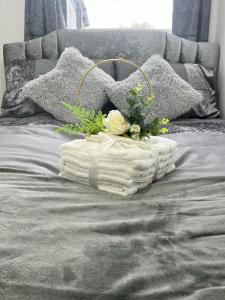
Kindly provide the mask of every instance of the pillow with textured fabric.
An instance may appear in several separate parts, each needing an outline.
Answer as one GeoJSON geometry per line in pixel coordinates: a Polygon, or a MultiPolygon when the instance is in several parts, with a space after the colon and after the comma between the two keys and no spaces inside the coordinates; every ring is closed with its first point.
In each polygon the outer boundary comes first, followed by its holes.
{"type": "Polygon", "coordinates": [[[2,109],[1,116],[11,116],[24,117],[36,114],[43,111],[36,103],[31,100],[21,100],[20,96],[23,86],[28,82],[34,79],[39,77],[39,75],[46,73],[53,69],[56,66],[57,60],[43,59],[39,60],[16,60],[12,62],[12,63],[5,67],[6,85],[6,90],[3,97],[2,102],[2,109]]]}
{"type": "Polygon", "coordinates": [[[25,103],[19,99],[19,94],[20,96],[22,86],[26,83],[34,78],[34,70],[35,66],[33,61],[19,60],[12,63],[5,68],[6,82],[6,90],[3,97],[2,102],[2,110],[1,115],[6,116],[27,116],[33,114],[39,110],[38,105],[30,102],[31,101],[26,101],[25,103]]]}
{"type": "Polygon", "coordinates": [[[183,64],[173,63],[171,65],[175,71],[181,78],[190,83],[192,87],[196,90],[201,93],[202,97],[202,101],[198,104],[193,106],[190,111],[186,113],[183,117],[188,118],[214,118],[219,117],[220,113],[217,103],[214,72],[205,68],[201,65],[188,63],[183,64]]]}
{"type": "MultiPolygon", "coordinates": [[[[169,63],[178,75],[184,80],[190,84],[196,90],[202,94],[203,100],[198,104],[193,106],[190,111],[186,113],[181,117],[190,118],[214,118],[219,117],[220,113],[217,103],[215,83],[215,78],[214,71],[204,68],[201,64],[185,63],[173,63],[169,63]]],[[[130,65],[122,64],[115,62],[116,77],[117,81],[121,81],[128,77],[130,74],[136,71],[136,68],[130,65]]]]}
{"type": "MultiPolygon", "coordinates": [[[[16,60],[11,63],[5,67],[6,86],[6,90],[3,97],[1,111],[0,116],[8,116],[25,117],[33,115],[44,111],[43,109],[30,99],[28,100],[23,100],[19,97],[23,87],[28,82],[37,78],[41,75],[43,75],[49,72],[57,66],[58,59],[39,59],[35,60],[16,60]]],[[[105,64],[100,66],[100,68],[113,77],[115,77],[114,68],[113,62],[110,64],[105,64]]],[[[95,61],[96,62],[100,61],[97,58],[95,61]]]]}
{"type": "MultiPolygon", "coordinates": [[[[94,62],[85,57],[75,48],[66,48],[60,58],[56,67],[50,72],[41,76],[37,79],[30,82],[25,85],[20,96],[23,100],[31,99],[47,112],[53,115],[56,119],[68,122],[76,122],[78,121],[70,111],[63,107],[62,102],[78,105],[76,97],[77,92],[80,81],[85,72],[92,66],[94,65],[94,62]]],[[[110,84],[114,83],[114,79],[99,68],[95,68],[87,77],[81,92],[81,99],[83,108],[92,109],[99,111],[106,102],[108,98],[105,89],[110,84]]]]}
{"type": "MultiPolygon", "coordinates": [[[[156,115],[161,118],[166,117],[172,121],[190,110],[192,106],[198,104],[202,99],[201,94],[192,88],[192,86],[179,77],[168,63],[161,57],[157,55],[153,55],[142,67],[142,69],[149,77],[151,81],[155,98],[152,106],[152,110],[147,117],[147,121],[152,120],[156,115]]],[[[129,96],[129,89],[133,88],[140,83],[143,85],[143,92],[146,96],[148,87],[142,75],[139,71],[136,71],[123,81],[112,83],[107,91],[111,102],[122,112],[126,115],[127,113],[127,105],[126,100],[129,96]]]]}

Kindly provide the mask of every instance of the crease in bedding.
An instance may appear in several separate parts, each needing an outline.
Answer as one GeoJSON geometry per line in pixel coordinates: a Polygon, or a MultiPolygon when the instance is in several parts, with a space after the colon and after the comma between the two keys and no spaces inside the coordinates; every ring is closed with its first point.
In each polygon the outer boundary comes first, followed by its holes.
{"type": "Polygon", "coordinates": [[[224,166],[225,156],[225,122],[221,120],[196,122],[192,120],[191,124],[183,120],[173,124],[179,128],[188,128],[190,134],[172,133],[167,136],[179,143],[175,161],[177,170],[136,194],[126,198],[96,190],[92,187],[64,180],[59,177],[60,146],[73,138],[55,133],[56,125],[0,126],[0,287],[0,299],[13,300],[81,300],[85,299],[110,300],[200,300],[225,299],[225,170],[224,166]],[[194,132],[197,127],[208,129],[203,132],[194,132]],[[215,135],[216,127],[221,134],[215,135]]]}

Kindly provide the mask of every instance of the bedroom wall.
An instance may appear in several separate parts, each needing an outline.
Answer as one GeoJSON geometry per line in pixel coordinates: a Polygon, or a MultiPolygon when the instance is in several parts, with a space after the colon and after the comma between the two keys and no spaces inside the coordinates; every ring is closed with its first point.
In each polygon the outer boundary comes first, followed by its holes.
{"type": "Polygon", "coordinates": [[[25,0],[0,0],[0,103],[5,89],[4,71],[3,58],[3,44],[7,43],[14,42],[22,41],[24,36],[24,12],[25,0]]]}
{"type": "Polygon", "coordinates": [[[225,119],[225,0],[212,0],[212,4],[211,17],[210,24],[209,41],[219,43],[221,47],[220,54],[220,61],[218,79],[218,88],[220,103],[220,107],[223,119],[224,117],[225,119]]]}

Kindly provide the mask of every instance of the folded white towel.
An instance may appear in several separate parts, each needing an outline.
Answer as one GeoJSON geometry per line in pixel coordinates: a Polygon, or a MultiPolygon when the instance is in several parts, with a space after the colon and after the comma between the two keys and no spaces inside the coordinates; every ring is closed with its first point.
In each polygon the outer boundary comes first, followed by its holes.
{"type": "Polygon", "coordinates": [[[147,142],[134,141],[130,139],[121,137],[111,136],[101,134],[97,136],[92,136],[86,140],[76,140],[62,145],[61,149],[62,153],[61,162],[61,175],[66,178],[84,184],[91,184],[95,186],[99,189],[121,195],[129,195],[135,192],[167,174],[175,168],[174,163],[174,156],[176,149],[176,142],[167,139],[156,137],[152,138],[147,142]]]}
{"type": "MultiPolygon", "coordinates": [[[[140,189],[144,188],[148,186],[148,182],[140,184],[141,185],[134,185],[134,184],[128,187],[127,187],[120,185],[116,185],[111,183],[106,182],[99,183],[98,188],[98,189],[106,192],[115,194],[123,196],[127,196],[131,195],[135,193],[140,189]]],[[[73,176],[69,174],[67,174],[64,176],[63,177],[71,181],[75,181],[73,176]]],[[[89,185],[89,182],[88,184],[85,182],[79,182],[79,183],[87,185],[89,185]]]]}
{"type": "MultiPolygon", "coordinates": [[[[132,164],[126,165],[121,165],[116,161],[108,163],[103,163],[101,159],[98,162],[98,173],[104,175],[110,174],[112,176],[124,178],[130,178],[134,180],[134,181],[138,179],[142,179],[151,175],[155,173],[155,167],[154,160],[150,159],[146,164],[148,167],[144,169],[140,170],[136,170],[132,168],[132,164]]],[[[62,168],[65,164],[69,168],[73,169],[78,174],[84,177],[88,177],[90,165],[90,162],[82,165],[80,165],[80,161],[76,158],[74,158],[70,155],[64,155],[61,161],[62,168]]],[[[158,168],[158,175],[165,171],[169,167],[173,164],[173,159],[171,155],[167,155],[165,160],[164,158],[159,159],[158,168]]]]}
{"type": "Polygon", "coordinates": [[[72,144],[65,145],[67,146],[62,145],[62,151],[66,151],[67,149],[67,153],[76,153],[76,155],[80,157],[81,156],[89,160],[91,155],[92,156],[97,153],[96,152],[97,149],[100,154],[101,151],[101,157],[104,158],[110,158],[115,157],[113,158],[119,157],[121,161],[129,161],[147,159],[151,158],[154,155],[150,152],[149,151],[150,146],[149,144],[149,148],[145,150],[141,149],[135,148],[127,152],[128,148],[128,147],[124,149],[118,149],[118,143],[113,145],[113,147],[109,148],[110,143],[100,144],[102,143],[95,143],[90,141],[86,141],[80,140],[79,144],[73,143],[75,142],[69,142],[72,144]]]}
{"type": "MultiPolygon", "coordinates": [[[[120,170],[124,168],[129,168],[134,170],[141,171],[147,170],[152,167],[152,166],[154,159],[152,158],[147,159],[131,160],[125,160],[117,156],[107,158],[101,156],[99,162],[98,162],[100,167],[105,167],[105,165],[109,165],[112,170],[118,171],[118,166],[120,170]]],[[[62,159],[67,160],[73,161],[73,163],[83,169],[84,168],[89,168],[90,164],[94,157],[98,156],[97,154],[93,154],[88,157],[87,158],[81,155],[77,155],[77,153],[75,152],[68,152],[63,150],[62,153],[62,159]]]]}
{"type": "MultiPolygon", "coordinates": [[[[98,160],[98,169],[99,173],[104,174],[115,174],[116,177],[121,176],[127,178],[133,178],[131,179],[142,177],[149,176],[154,168],[154,161],[155,160],[151,159],[146,164],[145,168],[141,169],[140,167],[139,170],[132,168],[132,164],[121,164],[116,161],[107,163],[108,162],[103,162],[102,160],[98,160]]],[[[78,172],[82,173],[86,176],[88,175],[90,167],[90,163],[86,163],[81,166],[77,157],[74,161],[72,157],[68,155],[64,155],[62,159],[61,160],[61,164],[62,168],[65,165],[69,168],[73,169],[78,172]]]]}
{"type": "MultiPolygon", "coordinates": [[[[98,169],[98,175],[97,181],[98,179],[98,186],[102,181],[109,183],[117,184],[126,186],[130,186],[132,184],[137,183],[141,183],[146,182],[150,183],[154,180],[156,180],[164,176],[170,172],[175,168],[174,164],[170,163],[168,167],[162,168],[159,170],[157,175],[154,179],[155,169],[151,169],[147,172],[149,173],[141,174],[140,174],[139,178],[138,176],[134,176],[133,178],[126,173],[121,172],[119,173],[98,169]]],[[[62,176],[66,176],[66,174],[70,174],[70,176],[73,176],[74,180],[81,183],[89,184],[89,176],[88,169],[85,173],[80,169],[75,168],[69,164],[69,166],[66,162],[61,168],[61,172],[62,176]]]]}

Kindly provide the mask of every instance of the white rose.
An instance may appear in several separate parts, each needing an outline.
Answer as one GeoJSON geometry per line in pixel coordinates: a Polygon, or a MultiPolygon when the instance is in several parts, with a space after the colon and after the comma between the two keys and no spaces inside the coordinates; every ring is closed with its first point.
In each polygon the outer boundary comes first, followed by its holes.
{"type": "Polygon", "coordinates": [[[117,110],[112,110],[104,120],[104,125],[105,125],[107,129],[107,133],[114,135],[121,135],[128,131],[130,127],[130,125],[125,119],[123,115],[117,110]]]}
{"type": "Polygon", "coordinates": [[[130,131],[129,129],[130,133],[135,133],[133,134],[137,133],[140,133],[141,129],[139,125],[137,124],[133,124],[132,126],[131,124],[130,131]]]}

